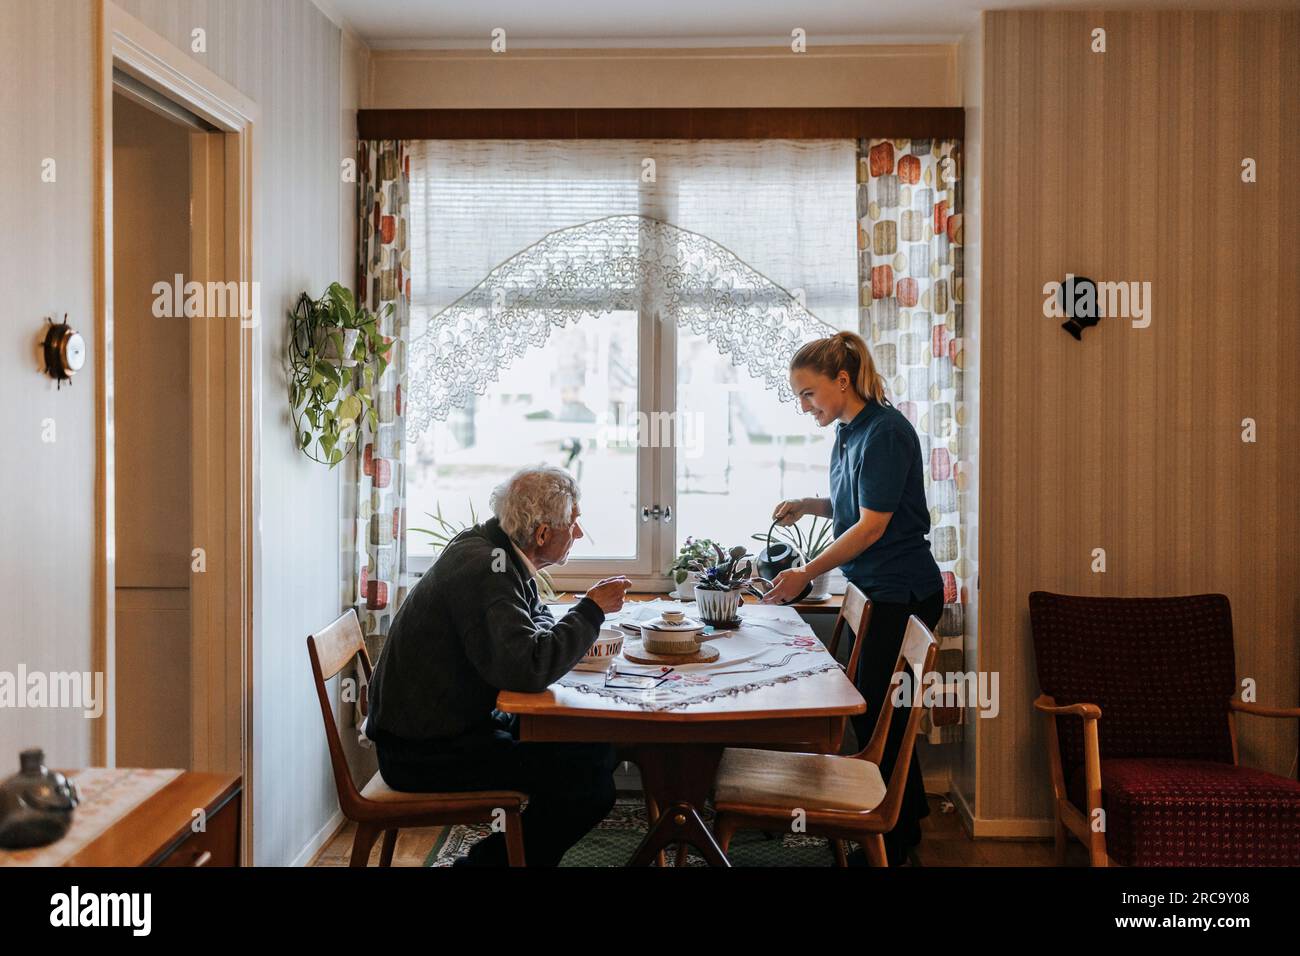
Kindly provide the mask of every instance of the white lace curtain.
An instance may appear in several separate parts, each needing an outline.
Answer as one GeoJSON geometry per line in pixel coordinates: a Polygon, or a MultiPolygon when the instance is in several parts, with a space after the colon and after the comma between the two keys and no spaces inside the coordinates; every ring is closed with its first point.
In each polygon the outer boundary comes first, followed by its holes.
{"type": "Polygon", "coordinates": [[[671,316],[706,334],[738,364],[779,390],[784,380],[768,367],[783,363],[799,343],[838,328],[857,328],[856,145],[852,140],[790,141],[577,140],[573,141],[422,141],[411,144],[412,344],[412,426],[416,432],[494,378],[528,344],[540,344],[566,308],[572,318],[601,308],[590,296],[628,294],[640,282],[684,290],[673,306],[671,294],[661,299],[671,316]],[[528,290],[549,287],[549,304],[528,299],[528,290]],[[621,283],[609,280],[630,265],[641,272],[621,283]],[[431,316],[438,316],[437,329],[426,329],[431,316]]]}

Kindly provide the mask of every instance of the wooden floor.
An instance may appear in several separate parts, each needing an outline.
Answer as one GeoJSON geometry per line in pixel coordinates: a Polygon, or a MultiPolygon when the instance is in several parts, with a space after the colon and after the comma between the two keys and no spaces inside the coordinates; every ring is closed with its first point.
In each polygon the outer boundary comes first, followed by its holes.
{"type": "MultiPolygon", "coordinates": [[[[922,821],[924,835],[918,854],[922,866],[948,867],[967,866],[1053,866],[1051,841],[1028,841],[972,840],[966,833],[956,812],[943,812],[943,797],[930,796],[931,815],[922,821]]],[[[422,866],[443,828],[431,827],[418,829],[402,830],[399,834],[393,861],[394,866],[422,866]]],[[[350,821],[322,848],[312,866],[348,866],[355,827],[350,821]]],[[[1088,856],[1082,846],[1072,841],[1067,860],[1068,865],[1086,866],[1088,856]]],[[[370,856],[370,865],[378,865],[380,848],[378,840],[370,856]]]]}

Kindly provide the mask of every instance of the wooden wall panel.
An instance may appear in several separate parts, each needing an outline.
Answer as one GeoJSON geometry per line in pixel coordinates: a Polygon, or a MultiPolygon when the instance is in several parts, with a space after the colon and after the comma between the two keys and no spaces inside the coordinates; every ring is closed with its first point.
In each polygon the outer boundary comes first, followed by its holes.
{"type": "MultiPolygon", "coordinates": [[[[1030,705],[1037,690],[1026,598],[1035,588],[1092,595],[1155,595],[1221,591],[1232,600],[1239,675],[1257,680],[1261,702],[1295,706],[1298,693],[1297,621],[1300,617],[1300,514],[1294,491],[1300,471],[1300,353],[1294,321],[1300,293],[1300,224],[1295,189],[1300,142],[1300,13],[1083,13],[993,12],[985,16],[981,446],[980,667],[1001,672],[1002,714],[977,726],[977,818],[1045,819],[1050,807],[1042,728],[1030,705]],[[1077,342],[1042,314],[1043,284],[1069,272],[1107,281],[1151,281],[1151,326],[1134,329],[1126,319],[1106,318],[1077,342]],[[1242,157],[1258,161],[1258,182],[1241,183],[1242,157]],[[1258,443],[1242,443],[1242,418],[1258,422],[1258,443]],[[1107,573],[1091,572],[1092,549],[1106,549],[1107,573]],[[1091,52],[1090,33],[1105,28],[1107,52],[1091,52]]],[[[1296,723],[1253,720],[1241,726],[1243,761],[1285,773],[1296,755],[1296,723]]]]}

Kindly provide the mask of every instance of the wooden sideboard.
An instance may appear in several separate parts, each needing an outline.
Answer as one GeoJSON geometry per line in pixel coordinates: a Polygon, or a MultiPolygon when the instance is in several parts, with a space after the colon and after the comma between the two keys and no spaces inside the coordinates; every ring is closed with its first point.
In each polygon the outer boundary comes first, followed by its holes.
{"type": "Polygon", "coordinates": [[[63,864],[75,867],[202,866],[239,866],[240,856],[241,778],[237,775],[194,772],[186,771],[134,808],[63,864]],[[204,832],[193,832],[193,812],[202,807],[207,818],[204,832]]]}

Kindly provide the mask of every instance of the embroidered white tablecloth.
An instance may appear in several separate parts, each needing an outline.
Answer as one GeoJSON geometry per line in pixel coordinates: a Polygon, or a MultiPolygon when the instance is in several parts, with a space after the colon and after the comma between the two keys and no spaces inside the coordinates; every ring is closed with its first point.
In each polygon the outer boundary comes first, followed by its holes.
{"type": "MultiPolygon", "coordinates": [[[[607,688],[605,673],[574,670],[557,682],[562,686],[617,699],[649,711],[681,708],[775,684],[801,679],[839,666],[806,622],[790,607],[747,604],[740,608],[741,627],[707,634],[704,640],[719,650],[719,660],[706,664],[675,665],[665,681],[653,690],[607,688]]],[[[658,616],[664,610],[684,610],[689,617],[697,613],[695,605],[665,599],[625,604],[624,610],[606,618],[606,624],[638,623],[658,616]]],[[[622,654],[614,660],[619,671],[643,674],[655,673],[656,666],[630,663],[622,654]]],[[[556,606],[557,617],[565,609],[556,606]]],[[[635,640],[630,633],[625,640],[635,640]]]]}

